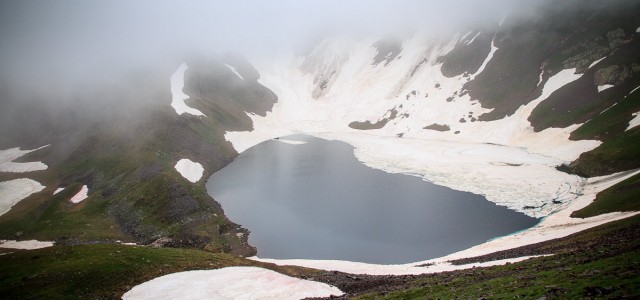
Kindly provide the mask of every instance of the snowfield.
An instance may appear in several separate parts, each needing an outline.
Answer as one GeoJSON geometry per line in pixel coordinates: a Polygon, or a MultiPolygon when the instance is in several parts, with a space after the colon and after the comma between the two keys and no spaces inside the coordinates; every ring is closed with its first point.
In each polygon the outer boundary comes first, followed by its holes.
{"type": "Polygon", "coordinates": [[[171,105],[179,116],[185,113],[197,116],[205,116],[202,112],[196,109],[189,107],[184,101],[190,97],[183,92],[184,84],[184,76],[187,69],[187,65],[183,62],[176,71],[170,78],[171,86],[172,100],[171,105]]]}
{"type": "Polygon", "coordinates": [[[188,159],[181,159],[176,163],[175,168],[184,178],[193,183],[197,182],[202,178],[204,170],[203,166],[200,163],[194,162],[188,159]]]}
{"type": "Polygon", "coordinates": [[[121,297],[126,300],[160,299],[299,299],[310,297],[328,297],[332,295],[338,296],[344,293],[332,286],[322,283],[290,277],[270,270],[256,267],[229,267],[215,270],[200,270],[175,273],[159,277],[134,287],[121,297]]]}
{"type": "Polygon", "coordinates": [[[602,143],[594,140],[570,141],[568,135],[582,124],[535,132],[527,119],[535,108],[555,91],[581,77],[574,69],[563,70],[545,79],[541,75],[542,94],[537,98],[519,108],[514,114],[499,120],[486,122],[477,121],[477,116],[492,111],[482,107],[464,91],[463,85],[482,72],[498,49],[492,41],[490,52],[476,73],[448,78],[442,75],[437,58],[447,53],[468,35],[436,43],[415,38],[404,42],[402,52],[388,64],[371,65],[376,52],[371,46],[375,40],[356,41],[347,39],[327,40],[305,58],[284,55],[276,60],[251,62],[260,72],[259,82],[276,93],[279,100],[265,117],[250,114],[255,130],[248,132],[227,132],[225,136],[239,153],[259,143],[277,137],[302,133],[325,139],[343,141],[353,146],[356,157],[368,166],[393,173],[403,173],[458,190],[484,195],[488,200],[534,217],[544,218],[539,224],[528,230],[492,240],[472,248],[437,259],[405,265],[378,265],[341,261],[253,259],[284,265],[293,265],[363,274],[413,274],[453,270],[448,260],[485,254],[561,237],[615,220],[631,216],[636,213],[613,213],[585,219],[569,218],[570,213],[589,204],[598,192],[632,175],[628,173],[588,179],[558,171],[555,167],[574,160],[582,153],[596,148],[602,143]],[[354,121],[375,123],[385,120],[387,125],[377,130],[357,130],[347,126],[354,121]],[[431,124],[447,125],[451,130],[441,132],[423,128],[431,124]],[[434,265],[427,267],[415,266],[430,263],[434,265]]]}
{"type": "Polygon", "coordinates": [[[15,204],[33,194],[42,191],[45,187],[38,182],[30,179],[25,178],[21,178],[2,182],[0,182],[0,215],[7,213],[15,204]]]}
{"type": "Polygon", "coordinates": [[[32,152],[39,150],[48,146],[48,145],[32,150],[20,150],[20,148],[13,148],[4,150],[0,150],[0,172],[6,172],[19,173],[30,172],[35,171],[46,170],[48,166],[41,162],[13,162],[13,160],[32,152]]]}
{"type": "MultiPolygon", "coordinates": [[[[355,147],[355,156],[368,166],[389,172],[413,175],[441,185],[486,196],[488,200],[535,217],[543,217],[567,205],[582,190],[583,180],[579,177],[557,171],[554,167],[574,160],[582,153],[598,146],[600,141],[569,141],[569,134],[580,125],[575,125],[565,128],[550,128],[536,134],[527,119],[535,107],[559,88],[582,77],[572,69],[564,70],[546,79],[540,97],[521,107],[512,115],[492,122],[471,121],[468,115],[477,116],[488,111],[459,91],[468,78],[461,76],[449,78],[443,76],[436,59],[450,51],[460,39],[456,37],[450,41],[442,42],[435,47],[428,47],[426,42],[416,39],[405,42],[400,57],[386,66],[370,64],[375,52],[370,46],[374,41],[356,41],[341,39],[331,42],[326,41],[305,59],[286,57],[282,61],[254,62],[261,74],[260,82],[278,95],[278,101],[265,117],[249,114],[254,123],[254,130],[249,132],[227,132],[225,136],[239,152],[269,139],[296,133],[303,133],[326,139],[343,141],[355,147]],[[347,126],[350,122],[367,120],[373,123],[385,117],[390,118],[390,110],[397,111],[396,118],[389,120],[386,126],[377,130],[356,130],[347,126]],[[319,99],[314,99],[316,72],[338,74],[319,99]],[[427,125],[435,123],[447,125],[452,129],[445,132],[423,129],[427,125]],[[466,122],[460,123],[461,116],[466,122]]],[[[498,49],[492,42],[490,52],[477,72],[469,75],[471,79],[480,74],[498,49]]]]}

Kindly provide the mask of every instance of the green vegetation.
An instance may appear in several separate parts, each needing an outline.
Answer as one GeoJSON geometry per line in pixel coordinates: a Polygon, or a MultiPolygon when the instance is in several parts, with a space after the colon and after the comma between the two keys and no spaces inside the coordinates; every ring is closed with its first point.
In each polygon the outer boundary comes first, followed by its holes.
{"type": "Polygon", "coordinates": [[[607,298],[635,298],[640,297],[640,231],[640,216],[605,225],[555,241],[551,244],[546,243],[537,250],[544,253],[545,248],[556,248],[556,255],[531,259],[519,263],[487,268],[480,268],[420,276],[398,286],[391,286],[379,291],[364,294],[357,297],[363,299],[450,299],[454,298],[467,299],[478,299],[483,298],[492,299],[515,298],[536,299],[543,297],[550,299],[607,298]]]}
{"type": "Polygon", "coordinates": [[[588,139],[607,140],[620,133],[624,132],[632,118],[632,113],[635,112],[640,111],[640,90],[636,90],[612,107],[593,118],[571,133],[571,140],[583,140],[588,139]]]}
{"type": "Polygon", "coordinates": [[[594,202],[582,209],[572,213],[571,217],[585,218],[611,212],[626,211],[640,211],[640,173],[627,179],[598,194],[594,202]]]}
{"type": "MultiPolygon", "coordinates": [[[[254,111],[260,115],[275,102],[275,95],[257,83],[241,81],[242,85],[227,85],[209,61],[199,64],[187,85],[195,95],[189,102],[210,117],[202,118],[186,115],[178,116],[168,104],[167,95],[159,92],[167,88],[168,74],[150,78],[151,83],[120,87],[141,100],[125,112],[117,109],[118,105],[105,107],[98,113],[102,117],[76,120],[72,135],[63,129],[52,133],[56,138],[49,147],[29,154],[29,159],[42,160],[49,166],[47,170],[29,173],[29,177],[45,185],[46,189],[21,201],[9,212],[0,217],[0,238],[54,240],[66,243],[121,240],[148,243],[162,237],[168,237],[181,242],[171,245],[200,248],[249,255],[255,251],[235,234],[240,228],[225,217],[220,206],[207,194],[205,184],[208,176],[228,163],[237,154],[230,143],[224,139],[224,132],[230,129],[246,130],[251,128],[251,121],[244,111],[254,111]],[[205,170],[202,180],[194,184],[184,179],[174,168],[175,163],[183,157],[202,163],[205,170]],[[83,185],[89,185],[89,198],[76,205],[67,201],[83,185]],[[53,192],[59,186],[67,188],[53,197],[53,192]]],[[[19,174],[2,173],[0,179],[5,180],[17,178],[19,174]]],[[[129,99],[127,93],[121,99],[129,99]]]]}
{"type": "Polygon", "coordinates": [[[581,154],[580,157],[569,165],[573,173],[585,177],[600,176],[622,171],[629,170],[640,167],[640,133],[640,127],[636,127],[611,138],[596,148],[588,152],[581,154]]]}
{"type": "Polygon", "coordinates": [[[0,256],[0,294],[3,299],[96,299],[117,298],[134,286],[159,276],[180,271],[202,269],[213,269],[236,265],[249,265],[253,262],[233,256],[196,250],[165,248],[155,249],[139,246],[109,245],[81,245],[77,246],[57,246],[36,250],[22,251],[0,256]]]}

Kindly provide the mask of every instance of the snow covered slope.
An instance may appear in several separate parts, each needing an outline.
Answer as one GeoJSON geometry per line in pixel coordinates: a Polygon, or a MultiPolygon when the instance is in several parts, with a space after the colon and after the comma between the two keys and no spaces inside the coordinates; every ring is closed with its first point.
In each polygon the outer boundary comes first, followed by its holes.
{"type": "Polygon", "coordinates": [[[415,38],[405,41],[400,52],[395,59],[385,64],[375,64],[376,49],[373,40],[328,39],[306,58],[289,56],[275,60],[254,62],[261,74],[260,82],[278,95],[278,102],[266,117],[250,115],[254,123],[254,131],[228,132],[226,136],[240,152],[262,141],[287,134],[302,132],[330,139],[342,140],[354,146],[357,157],[370,166],[393,172],[398,172],[420,176],[427,180],[457,189],[485,195],[489,200],[536,217],[546,216],[571,200],[581,191],[581,181],[579,177],[557,171],[554,167],[575,160],[581,153],[599,146],[599,141],[570,141],[568,135],[580,125],[535,132],[527,119],[535,107],[555,91],[581,77],[574,69],[563,70],[543,81],[541,95],[508,117],[494,121],[479,121],[476,117],[491,110],[480,107],[479,102],[471,99],[464,85],[481,73],[490,62],[497,49],[494,44],[476,73],[447,77],[442,74],[439,58],[449,52],[460,42],[459,36],[447,41],[415,38]],[[440,131],[427,128],[432,123],[448,129],[440,131]]]}

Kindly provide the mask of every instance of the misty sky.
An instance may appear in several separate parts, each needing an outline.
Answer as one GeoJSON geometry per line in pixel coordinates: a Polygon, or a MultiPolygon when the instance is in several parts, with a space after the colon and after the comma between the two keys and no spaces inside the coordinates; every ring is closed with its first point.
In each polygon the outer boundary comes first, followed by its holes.
{"type": "Polygon", "coordinates": [[[385,36],[418,31],[427,34],[440,34],[452,28],[458,29],[475,22],[496,21],[509,12],[530,10],[534,2],[541,1],[507,0],[476,1],[472,0],[444,1],[410,0],[327,0],[323,1],[295,0],[263,1],[88,1],[77,0],[57,1],[5,1],[0,1],[0,62],[4,79],[50,77],[55,73],[60,77],[86,77],[86,73],[113,67],[148,63],[172,55],[180,55],[195,49],[216,52],[268,53],[274,48],[288,47],[317,39],[324,34],[372,35],[385,36]]]}

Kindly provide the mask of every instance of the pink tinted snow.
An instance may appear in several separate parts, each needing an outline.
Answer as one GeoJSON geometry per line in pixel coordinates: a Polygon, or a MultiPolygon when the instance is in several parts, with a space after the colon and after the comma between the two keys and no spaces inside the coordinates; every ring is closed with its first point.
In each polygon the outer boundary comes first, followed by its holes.
{"type": "Polygon", "coordinates": [[[200,270],[175,273],[159,277],[136,286],[122,296],[123,299],[131,300],[154,299],[299,299],[311,297],[328,297],[332,295],[343,295],[341,291],[335,287],[322,283],[300,279],[288,276],[266,269],[255,267],[229,267],[215,270],[200,270]]]}
{"type": "Polygon", "coordinates": [[[72,197],[69,201],[73,203],[78,203],[84,200],[88,197],[88,189],[87,185],[84,185],[79,192],[72,197]]]}

